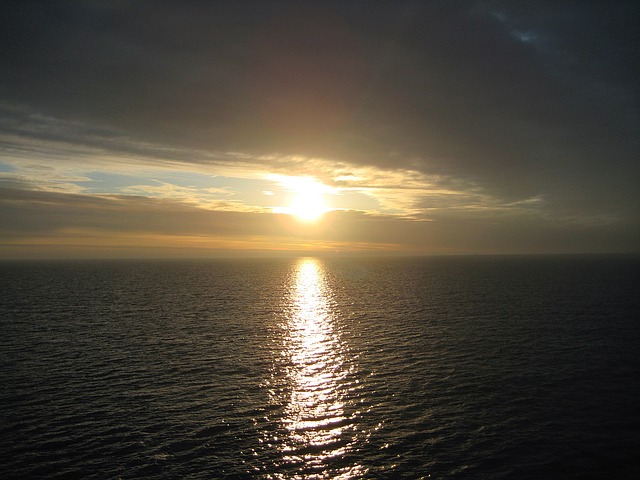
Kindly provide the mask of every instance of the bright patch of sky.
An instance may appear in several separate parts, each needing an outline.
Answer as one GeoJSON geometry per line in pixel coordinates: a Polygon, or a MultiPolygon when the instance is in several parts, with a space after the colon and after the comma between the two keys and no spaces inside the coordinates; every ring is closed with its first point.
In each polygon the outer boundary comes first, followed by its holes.
{"type": "Polygon", "coordinates": [[[116,193],[127,187],[143,184],[154,185],[149,179],[142,177],[130,175],[99,172],[92,172],[87,174],[88,179],[84,181],[73,182],[82,187],[85,193],[98,194],[111,194],[116,193]]]}
{"type": "MultiPolygon", "coordinates": [[[[169,198],[201,204],[206,207],[221,207],[213,202],[227,202],[241,210],[255,208],[259,210],[272,210],[287,205],[291,199],[291,190],[283,180],[284,176],[256,171],[252,172],[240,171],[238,176],[202,173],[202,168],[198,172],[161,167],[151,168],[143,166],[131,169],[125,173],[97,170],[95,164],[91,166],[92,170],[84,172],[80,165],[57,166],[57,189],[62,188],[62,184],[77,193],[104,195],[130,195],[169,198]]],[[[391,211],[382,207],[373,190],[367,186],[371,179],[357,177],[349,178],[349,184],[345,183],[345,178],[336,178],[340,185],[332,187],[326,186],[326,203],[329,208],[338,210],[391,211]],[[359,182],[363,182],[362,186],[355,186],[359,182]]],[[[47,189],[46,178],[52,174],[44,164],[25,165],[21,162],[15,165],[2,164],[3,170],[27,177],[34,182],[39,182],[47,189]]]]}
{"type": "MultiPolygon", "coordinates": [[[[151,172],[138,172],[134,174],[128,174],[94,171],[84,174],[84,178],[70,182],[79,187],[84,194],[121,195],[136,195],[180,199],[202,204],[206,206],[217,200],[223,202],[231,202],[241,209],[253,207],[270,210],[287,205],[291,199],[291,191],[279,176],[265,176],[265,178],[243,178],[204,174],[196,172],[162,170],[151,172]]],[[[350,210],[380,210],[380,204],[372,195],[352,188],[344,188],[326,187],[326,202],[329,209],[350,210]]],[[[8,172],[17,170],[9,165],[5,165],[8,172]]]]}
{"type": "MultiPolygon", "coordinates": [[[[295,200],[296,192],[291,187],[291,181],[298,185],[307,178],[322,188],[323,210],[352,210],[375,214],[394,215],[402,218],[423,219],[435,210],[454,208],[470,210],[481,208],[495,209],[501,203],[498,199],[478,194],[475,184],[449,178],[407,169],[392,170],[371,166],[360,166],[318,158],[300,157],[274,157],[269,165],[261,158],[245,157],[243,162],[231,164],[223,160],[219,161],[187,163],[166,161],[144,157],[130,157],[128,163],[103,160],[87,153],[77,156],[67,156],[65,161],[52,162],[50,158],[27,159],[18,157],[13,161],[3,163],[2,176],[21,183],[33,185],[32,189],[87,195],[112,195],[146,197],[186,203],[210,210],[246,212],[284,212],[295,200]]],[[[56,152],[55,146],[51,146],[49,153],[56,152]]],[[[515,208],[503,204],[500,208],[515,208]]]]}

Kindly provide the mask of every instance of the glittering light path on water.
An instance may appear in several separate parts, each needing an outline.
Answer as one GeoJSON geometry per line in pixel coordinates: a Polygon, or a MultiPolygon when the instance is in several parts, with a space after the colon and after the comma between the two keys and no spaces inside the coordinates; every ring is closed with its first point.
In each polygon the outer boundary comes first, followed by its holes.
{"type": "Polygon", "coordinates": [[[289,308],[286,322],[283,354],[287,359],[286,378],[288,385],[281,421],[284,435],[277,443],[286,472],[279,478],[357,478],[365,472],[362,467],[348,460],[348,455],[354,448],[358,435],[356,421],[357,412],[348,413],[344,407],[353,386],[349,378],[355,368],[350,358],[347,346],[343,343],[337,330],[331,292],[324,279],[322,265],[317,259],[303,258],[297,264],[292,279],[289,298],[289,308]]]}

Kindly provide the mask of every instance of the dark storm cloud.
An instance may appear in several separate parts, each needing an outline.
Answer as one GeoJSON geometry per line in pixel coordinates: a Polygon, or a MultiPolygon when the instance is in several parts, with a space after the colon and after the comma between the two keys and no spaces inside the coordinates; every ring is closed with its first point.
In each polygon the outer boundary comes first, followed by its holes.
{"type": "Polygon", "coordinates": [[[508,201],[545,195],[547,207],[564,215],[617,215],[627,219],[638,218],[639,144],[640,136],[638,38],[639,9],[637,2],[486,2],[182,2],[22,1],[3,5],[0,92],[4,104],[17,104],[33,114],[122,133],[128,138],[202,150],[311,156],[376,166],[408,168],[471,181],[508,201]]]}

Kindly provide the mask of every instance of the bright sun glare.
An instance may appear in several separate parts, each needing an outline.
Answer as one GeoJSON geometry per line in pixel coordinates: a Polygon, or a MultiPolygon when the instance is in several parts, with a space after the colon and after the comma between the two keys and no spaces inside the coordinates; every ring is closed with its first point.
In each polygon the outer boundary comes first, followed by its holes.
{"type": "Polygon", "coordinates": [[[277,211],[291,215],[304,222],[316,222],[322,215],[330,210],[328,206],[325,202],[325,193],[329,188],[312,177],[287,177],[281,176],[278,180],[291,195],[288,207],[279,208],[277,211]]]}
{"type": "Polygon", "coordinates": [[[323,194],[321,192],[311,191],[306,191],[304,192],[296,192],[293,196],[290,203],[289,208],[290,213],[300,219],[306,221],[315,221],[327,211],[327,207],[324,202],[323,194]]]}

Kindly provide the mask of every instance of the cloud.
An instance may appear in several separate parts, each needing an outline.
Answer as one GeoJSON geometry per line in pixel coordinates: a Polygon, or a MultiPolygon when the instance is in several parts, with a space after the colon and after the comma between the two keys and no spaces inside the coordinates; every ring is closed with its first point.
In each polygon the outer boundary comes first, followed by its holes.
{"type": "Polygon", "coordinates": [[[0,217],[4,221],[0,236],[4,258],[15,256],[28,257],[32,252],[66,256],[82,254],[92,256],[105,254],[152,256],[162,250],[163,254],[196,256],[245,251],[249,252],[312,251],[435,253],[476,253],[589,252],[607,247],[609,251],[628,251],[640,237],[637,225],[617,225],[616,244],[610,242],[610,226],[606,221],[589,225],[582,223],[562,224],[531,212],[524,216],[513,211],[487,210],[473,213],[463,210],[434,215],[431,221],[410,221],[391,215],[370,214],[354,211],[335,211],[326,214],[322,222],[303,225],[287,215],[258,212],[208,210],[192,204],[173,200],[130,196],[68,194],[56,192],[25,190],[24,185],[13,184],[0,187],[0,217]]]}
{"type": "MultiPolygon", "coordinates": [[[[411,240],[423,234],[425,244],[438,237],[423,225],[445,225],[450,220],[471,239],[481,231],[497,245],[505,238],[531,243],[501,229],[528,232],[546,248],[545,234],[561,243],[583,234],[587,224],[609,233],[612,246],[632,243],[640,216],[640,106],[637,22],[640,12],[637,2],[504,2],[500,1],[335,3],[279,2],[49,2],[30,0],[12,3],[3,9],[0,84],[0,154],[8,167],[4,177],[22,181],[37,199],[39,190],[84,194],[78,198],[89,203],[91,171],[154,178],[159,170],[214,175],[254,181],[258,192],[274,190],[259,182],[267,174],[312,176],[350,196],[368,216],[350,218],[377,239],[374,217],[387,227],[395,215],[417,222],[401,222],[411,240]]],[[[101,208],[124,215],[115,205],[137,212],[143,203],[116,194],[138,194],[157,201],[172,214],[180,215],[179,201],[225,210],[261,210],[253,199],[225,196],[225,191],[191,187],[163,177],[159,183],[140,181],[96,198],[101,208]]],[[[44,225],[62,217],[47,209],[44,225]]],[[[218,218],[235,226],[236,216],[218,218]]],[[[265,230],[257,216],[256,231],[265,230]]]]}

